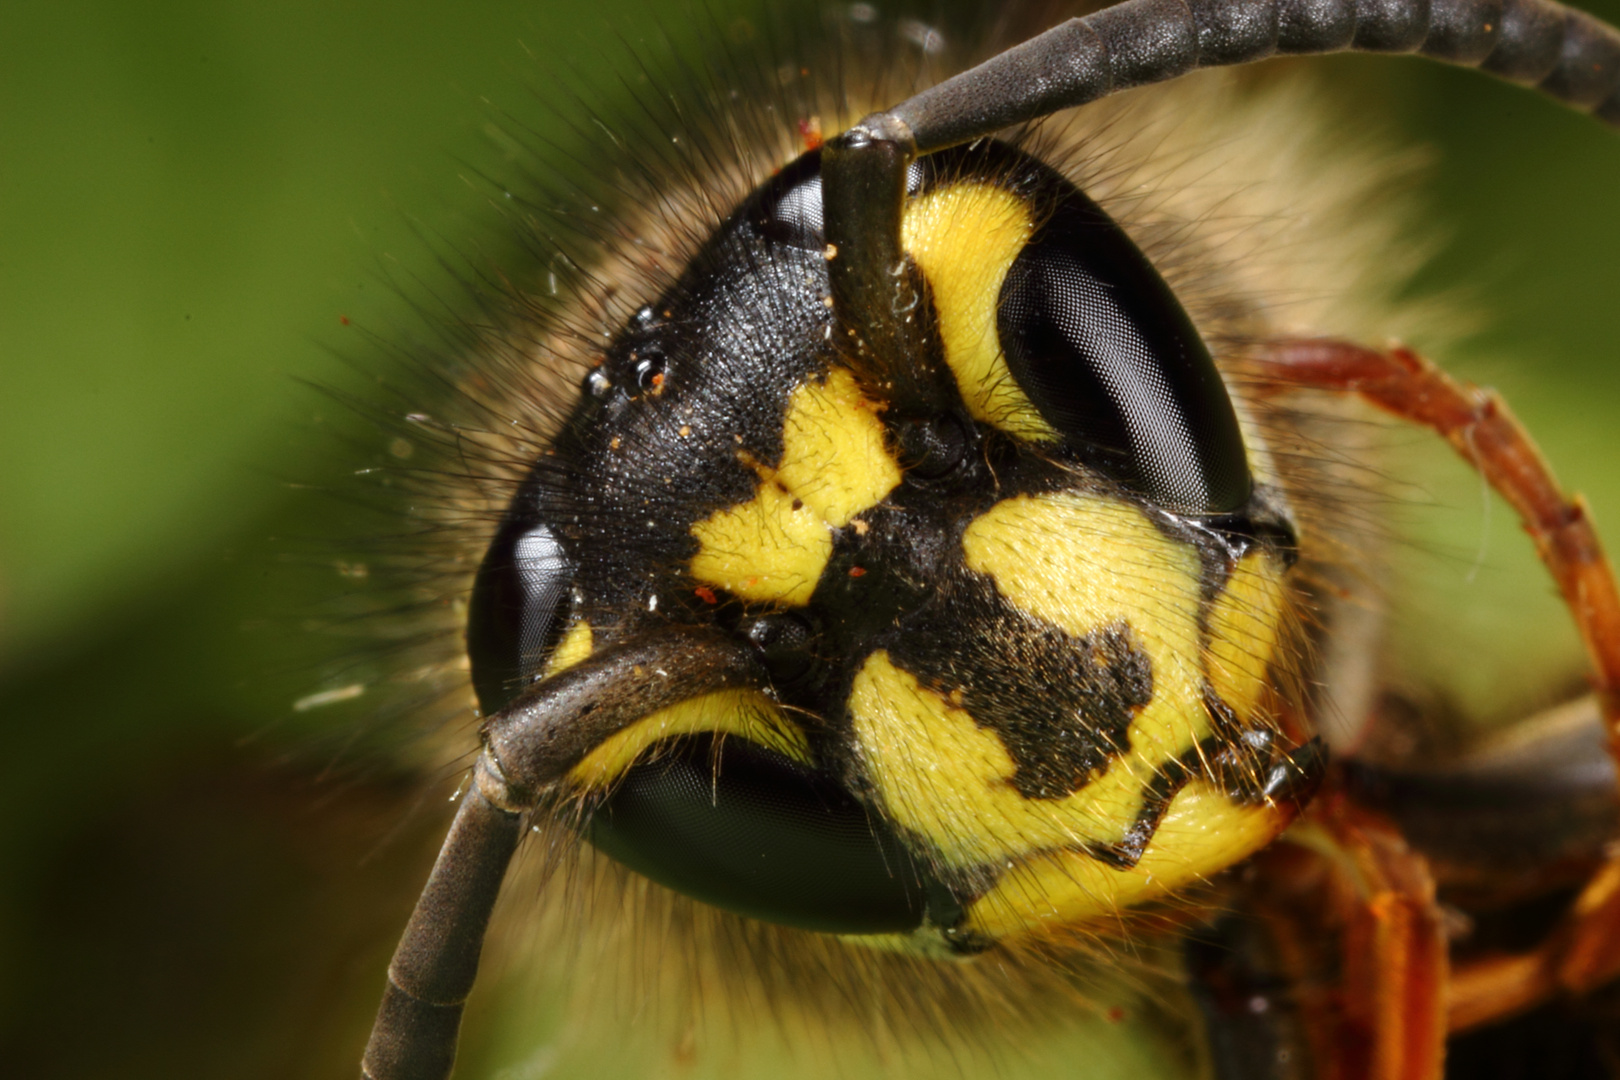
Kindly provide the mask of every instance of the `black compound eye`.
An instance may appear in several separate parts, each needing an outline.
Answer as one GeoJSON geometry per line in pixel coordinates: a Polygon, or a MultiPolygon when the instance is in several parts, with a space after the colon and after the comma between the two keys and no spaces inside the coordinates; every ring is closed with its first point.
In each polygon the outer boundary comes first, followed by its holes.
{"type": "Polygon", "coordinates": [[[552,529],[530,516],[512,516],[505,521],[479,567],[469,605],[467,641],[473,684],[482,712],[488,716],[507,706],[537,674],[563,626],[560,615],[569,594],[574,571],[552,529]]]}
{"type": "Polygon", "coordinates": [[[762,214],[757,223],[761,233],[766,239],[806,250],[821,251],[825,246],[820,175],[813,175],[786,189],[779,198],[764,205],[762,214]]]}
{"type": "MultiPolygon", "coordinates": [[[[756,229],[761,236],[772,242],[821,253],[826,247],[822,182],[820,171],[821,151],[812,149],[784,168],[762,188],[756,197],[751,215],[756,229]]],[[[907,192],[914,193],[923,186],[928,171],[921,162],[910,165],[907,176],[907,192]]]]}
{"type": "Polygon", "coordinates": [[[819,173],[819,152],[812,151],[788,166],[765,186],[759,194],[753,212],[753,222],[758,233],[768,241],[818,253],[825,247],[821,177],[819,173]]]}
{"type": "Polygon", "coordinates": [[[924,875],[902,844],[841,785],[779,753],[741,739],[701,735],[666,743],[655,757],[630,768],[608,800],[591,817],[588,834],[594,846],[643,875],[700,901],[756,919],[828,933],[870,934],[908,931],[922,924],[927,892],[924,875]]]}
{"type": "Polygon", "coordinates": [[[1250,495],[1251,479],[1239,426],[1226,387],[1190,318],[1149,261],[1111,218],[1069,183],[1061,180],[1055,206],[1008,270],[999,300],[998,330],[1010,372],[1040,414],[1068,444],[1105,471],[1172,511],[1216,515],[1239,509],[1250,495]]]}

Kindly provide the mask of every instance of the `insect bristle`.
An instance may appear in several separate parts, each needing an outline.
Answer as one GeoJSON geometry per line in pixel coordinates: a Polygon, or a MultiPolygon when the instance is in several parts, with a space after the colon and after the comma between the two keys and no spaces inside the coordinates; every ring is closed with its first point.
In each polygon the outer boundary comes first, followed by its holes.
{"type": "MultiPolygon", "coordinates": [[[[663,889],[566,836],[547,832],[521,866],[487,954],[496,994],[504,1000],[497,1040],[505,1060],[589,1061],[592,1068],[654,1074],[677,1069],[699,1075],[906,1075],[1041,1075],[1081,1050],[1095,1056],[1097,1076],[1122,1076],[1143,1065],[1143,1033],[1172,1031],[1181,993],[1175,956],[1147,938],[1034,941],[987,966],[946,963],[737,918],[663,889]],[[534,1031],[536,1015],[548,1018],[544,1034],[534,1031]]],[[[1167,1061],[1189,1054],[1189,1045],[1176,1045],[1162,1055],[1167,1061]]]]}

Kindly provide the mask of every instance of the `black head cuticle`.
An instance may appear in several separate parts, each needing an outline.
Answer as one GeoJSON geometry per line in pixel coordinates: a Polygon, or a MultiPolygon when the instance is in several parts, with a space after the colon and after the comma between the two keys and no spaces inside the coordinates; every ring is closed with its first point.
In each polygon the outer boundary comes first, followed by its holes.
{"type": "Polygon", "coordinates": [[[960,469],[967,458],[973,440],[963,420],[951,412],[929,418],[903,421],[897,431],[901,462],[908,475],[918,480],[929,481],[943,479],[960,469]]]}
{"type": "Polygon", "coordinates": [[[819,635],[809,618],[797,612],[779,612],[756,617],[743,623],[739,629],[754,648],[777,686],[790,686],[801,682],[809,676],[816,664],[811,649],[819,635]]]}

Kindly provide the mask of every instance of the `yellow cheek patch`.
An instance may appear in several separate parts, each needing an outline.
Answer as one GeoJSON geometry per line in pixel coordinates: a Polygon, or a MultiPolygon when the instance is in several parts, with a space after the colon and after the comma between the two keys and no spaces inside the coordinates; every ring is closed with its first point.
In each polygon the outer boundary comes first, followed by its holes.
{"type": "Polygon", "coordinates": [[[558,642],[547,662],[543,673],[546,678],[571,668],[590,656],[593,649],[593,635],[590,625],[582,619],[572,625],[558,642]]]}
{"type": "Polygon", "coordinates": [[[765,696],[751,690],[729,690],[703,695],[657,711],[603,741],[568,773],[571,782],[588,791],[610,785],[650,746],[663,739],[689,734],[714,733],[738,737],[777,751],[803,764],[811,764],[812,756],[804,732],[790,722],[765,696]]]}
{"type": "Polygon", "coordinates": [[[909,201],[902,222],[902,244],[924,273],[932,291],[944,355],[972,417],[1027,440],[1052,441],[1058,438],[1012,377],[1000,345],[997,324],[998,302],[1007,272],[1034,230],[1027,203],[1010,192],[989,184],[963,182],[919,196],[909,201]]]}
{"type": "Polygon", "coordinates": [[[1192,781],[1174,798],[1142,858],[1129,870],[1113,869],[1080,852],[1050,852],[1009,867],[995,887],[969,907],[964,929],[995,939],[1037,932],[1061,933],[1078,925],[1116,919],[1125,908],[1171,894],[1250,855],[1278,835],[1294,815],[1287,809],[1265,805],[1234,804],[1221,789],[1204,781],[1192,781]]]}
{"type": "Polygon", "coordinates": [[[809,382],[793,391],[784,420],[782,462],[776,469],[751,462],[761,481],[752,500],[717,512],[690,529],[700,546],[689,567],[695,579],[725,589],[749,601],[807,605],[832,552],[833,530],[846,527],[857,515],[881,502],[901,480],[901,469],[887,448],[886,434],[875,404],[862,395],[853,377],[843,369],[833,369],[822,382],[809,382]]]}
{"type": "Polygon", "coordinates": [[[1200,605],[1201,562],[1195,547],[1169,539],[1138,509],[1124,502],[1066,492],[1036,496],[1019,496],[1001,501],[969,523],[962,540],[967,567],[991,577],[1001,595],[1023,611],[1052,623],[1074,636],[1088,634],[1111,622],[1124,620],[1145,638],[1172,652],[1197,651],[1196,615],[1200,605]]]}
{"type": "Polygon", "coordinates": [[[928,840],[945,863],[958,868],[994,864],[1043,848],[1117,842],[1134,821],[1153,770],[1128,758],[1112,763],[1107,773],[1064,799],[1025,799],[1011,783],[1017,766],[999,738],[945,698],[922,685],[881,650],[870,655],[855,678],[848,703],[855,739],[867,772],[891,821],[928,840]]]}
{"type": "Polygon", "coordinates": [[[1132,750],[1126,761],[1138,762],[1145,774],[1190,750],[1211,732],[1202,689],[1203,677],[1199,628],[1201,561],[1194,547],[1167,538],[1136,507],[1075,492],[1005,499],[970,523],[962,538],[967,567],[991,577],[1002,596],[1022,610],[1079,637],[1119,622],[1131,627],[1153,665],[1153,700],[1137,716],[1130,730],[1132,750]]]}
{"type": "Polygon", "coordinates": [[[1267,676],[1280,631],[1285,601],[1282,569],[1269,553],[1253,550],[1240,561],[1211,609],[1208,621],[1209,634],[1208,675],[1213,690],[1241,719],[1251,718],[1267,685],[1267,676]]]}
{"type": "Polygon", "coordinates": [[[1015,764],[994,732],[979,727],[967,712],[927,688],[880,651],[868,659],[855,679],[849,704],[856,742],[883,808],[896,823],[927,840],[950,866],[996,865],[1044,849],[1122,842],[1143,808],[1145,788],[1167,764],[1185,755],[1210,734],[1198,622],[1201,564],[1195,549],[1168,539],[1134,507],[1094,497],[1065,493],[1005,499],[970,523],[962,538],[966,565],[991,579],[1003,599],[1079,638],[1123,623],[1137,639],[1152,664],[1152,700],[1137,713],[1128,730],[1130,749],[1073,794],[1061,799],[1024,799],[1011,784],[1015,764]]]}

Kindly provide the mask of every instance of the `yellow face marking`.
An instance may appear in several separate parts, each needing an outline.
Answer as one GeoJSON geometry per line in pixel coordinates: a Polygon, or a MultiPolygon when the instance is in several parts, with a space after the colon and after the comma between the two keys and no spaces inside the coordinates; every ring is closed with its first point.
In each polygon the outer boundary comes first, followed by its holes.
{"type": "Polygon", "coordinates": [[[994,731],[978,726],[967,712],[917,682],[916,678],[896,666],[882,649],[869,656],[855,678],[848,706],[866,768],[892,821],[930,841],[947,865],[965,867],[998,863],[1036,849],[1118,841],[1137,814],[1142,788],[1153,775],[1129,762],[1115,762],[1106,776],[1062,800],[1026,800],[1011,783],[1017,766],[994,731]],[[1109,783],[1116,773],[1124,775],[1125,783],[1109,783]]]}
{"type": "Polygon", "coordinates": [[[1291,812],[1275,806],[1234,804],[1224,792],[1205,781],[1193,781],[1171,803],[1150,846],[1133,869],[1118,871],[1080,852],[1048,852],[1009,868],[994,888],[969,907],[964,928],[994,939],[1035,932],[1061,932],[1078,925],[1116,918],[1124,908],[1170,894],[1236,862],[1269,843],[1291,821],[1291,812]]]}
{"type": "Polygon", "coordinates": [[[1052,441],[1058,438],[1011,376],[996,333],[999,297],[1008,270],[1034,230],[1026,201],[991,184],[963,182],[910,199],[902,221],[902,244],[926,276],[932,291],[946,362],[951,369],[971,416],[1025,440],[1052,441]]]}
{"type": "MultiPolygon", "coordinates": [[[[802,730],[790,723],[775,705],[757,692],[736,689],[700,696],[653,713],[601,743],[568,773],[571,781],[583,789],[595,789],[614,782],[647,747],[661,739],[684,734],[711,732],[735,735],[770,748],[804,764],[811,763],[811,752],[802,730]]],[[[571,668],[591,655],[594,636],[587,621],[579,620],[564,634],[549,659],[544,674],[548,677],[571,668]]]]}
{"type": "Polygon", "coordinates": [[[811,764],[811,753],[804,732],[788,721],[776,706],[757,691],[731,690],[702,695],[657,711],[603,741],[569,772],[569,780],[584,790],[598,789],[612,783],[651,745],[663,739],[685,734],[712,733],[736,736],[777,751],[803,764],[811,764]]]}
{"type": "Polygon", "coordinates": [[[723,588],[745,599],[801,606],[807,604],[832,553],[833,537],[826,523],[803,502],[794,510],[794,496],[770,483],[762,483],[751,501],[717,512],[691,528],[701,547],[691,562],[691,573],[697,580],[723,588]]]}
{"type": "Polygon", "coordinates": [[[1211,732],[1202,693],[1199,626],[1201,561],[1194,548],[1167,538],[1134,506],[1092,496],[1066,493],[1006,499],[969,524],[962,541],[968,567],[992,577],[999,592],[1017,607],[1078,637],[1122,621],[1136,634],[1153,666],[1153,700],[1138,714],[1130,729],[1132,752],[1100,781],[1084,790],[1102,795],[1115,785],[1139,784],[1167,761],[1184,754],[1211,732]]]}
{"type": "Polygon", "coordinates": [[[753,462],[761,481],[752,500],[714,513],[691,528],[701,547],[689,567],[694,578],[752,601],[807,605],[833,550],[833,530],[848,526],[856,516],[880,502],[901,480],[900,468],[886,446],[885,431],[874,404],[861,393],[852,375],[836,368],[821,382],[808,382],[793,391],[784,420],[782,462],[775,469],[753,462]]]}
{"type": "Polygon", "coordinates": [[[962,539],[967,567],[991,577],[1000,593],[1015,606],[1078,637],[1116,621],[1124,621],[1157,650],[1154,656],[1156,686],[1162,658],[1198,648],[1196,617],[1200,602],[1201,563],[1195,547],[1167,538],[1140,510],[1126,503],[1074,492],[1004,499],[969,524],[962,539]]]}
{"type": "Polygon", "coordinates": [[[902,480],[899,466],[888,450],[885,431],[876,404],[864,396],[851,372],[834,368],[822,383],[806,383],[793,393],[784,421],[784,453],[778,470],[759,469],[762,482],[774,478],[834,528],[846,527],[855,516],[882,501],[902,480]]]}
{"type": "Polygon", "coordinates": [[[590,656],[593,649],[593,635],[590,625],[582,619],[571,626],[557,644],[547,662],[543,675],[549,677],[571,668],[590,656]]]}
{"type": "Polygon", "coordinates": [[[1210,684],[1217,694],[1242,719],[1252,718],[1266,685],[1270,664],[1280,632],[1285,598],[1281,568],[1269,552],[1251,551],[1238,564],[1212,608],[1208,620],[1210,647],[1207,660],[1210,684]]]}
{"type": "Polygon", "coordinates": [[[1288,811],[1236,802],[1207,780],[1193,780],[1175,796],[1135,868],[1121,872],[1082,849],[1121,841],[1142,810],[1145,788],[1172,760],[1183,758],[1212,733],[1205,698],[1206,681],[1244,719],[1251,717],[1264,690],[1285,602],[1281,566],[1266,552],[1253,552],[1240,562],[1209,609],[1207,646],[1199,631],[1201,561],[1196,549],[1165,536],[1137,507],[1077,492],[1005,499],[970,523],[962,538],[966,566],[991,578],[1004,600],[1078,638],[1117,624],[1127,625],[1152,662],[1153,695],[1129,727],[1130,750],[1066,799],[1026,799],[1012,786],[1016,764],[993,729],[979,726],[954,697],[926,688],[881,650],[869,657],[856,677],[848,705],[856,743],[884,811],[896,824],[928,841],[947,865],[1006,867],[999,884],[970,908],[967,928],[994,938],[1115,916],[1120,909],[1162,895],[1258,850],[1287,824],[1288,811]]]}

